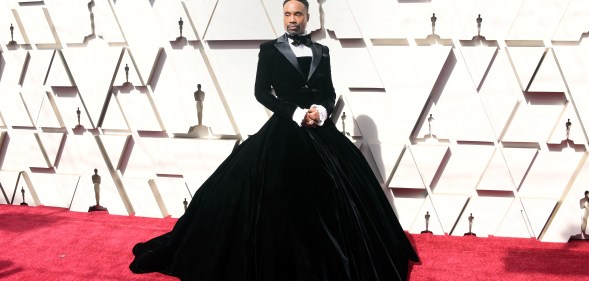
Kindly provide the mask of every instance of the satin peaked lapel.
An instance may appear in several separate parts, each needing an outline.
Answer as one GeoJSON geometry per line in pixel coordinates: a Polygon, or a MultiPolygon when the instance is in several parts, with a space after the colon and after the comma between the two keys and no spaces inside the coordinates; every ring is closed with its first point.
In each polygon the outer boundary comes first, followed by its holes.
{"type": "Polygon", "coordinates": [[[320,62],[323,55],[323,49],[320,44],[313,43],[311,47],[313,56],[312,59],[311,67],[309,73],[309,77],[308,75],[307,80],[309,80],[318,66],[320,62]]]}
{"type": "Polygon", "coordinates": [[[301,77],[305,77],[302,70],[298,63],[296,56],[292,50],[290,46],[287,38],[285,34],[277,39],[277,41],[275,45],[276,47],[287,59],[296,69],[299,73],[300,73],[301,77]]]}

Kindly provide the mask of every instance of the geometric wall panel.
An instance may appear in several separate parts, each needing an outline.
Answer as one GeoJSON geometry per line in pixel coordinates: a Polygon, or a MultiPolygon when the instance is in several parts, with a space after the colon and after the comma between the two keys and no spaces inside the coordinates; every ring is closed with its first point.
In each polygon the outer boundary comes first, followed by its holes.
{"type": "Polygon", "coordinates": [[[553,217],[549,225],[541,237],[543,241],[564,242],[568,241],[570,237],[581,233],[581,225],[584,209],[580,209],[580,199],[584,197],[584,192],[589,189],[586,183],[589,178],[589,162],[585,156],[582,164],[579,168],[578,173],[574,179],[567,194],[559,199],[560,205],[556,211],[552,216],[553,217]]]}
{"type": "Polygon", "coordinates": [[[577,144],[583,144],[586,140],[583,128],[571,103],[567,103],[567,104],[560,118],[556,123],[554,127],[553,133],[547,141],[548,143],[552,143],[559,144],[567,139],[572,141],[577,144]],[[567,122],[570,122],[570,127],[569,132],[567,137],[567,131],[566,126],[567,122]]]}
{"type": "Polygon", "coordinates": [[[124,176],[131,178],[153,178],[157,174],[179,175],[192,174],[204,174],[208,177],[221,162],[227,157],[234,147],[235,140],[225,140],[221,141],[217,140],[181,139],[149,138],[141,138],[140,142],[136,142],[128,159],[128,163],[124,171],[124,176]]]}
{"type": "Polygon", "coordinates": [[[530,85],[528,91],[535,92],[566,92],[566,87],[564,83],[563,79],[556,61],[554,53],[552,49],[548,49],[548,50],[539,68],[534,76],[534,80],[530,82],[530,85]]]}
{"type": "MultiPolygon", "coordinates": [[[[114,7],[121,30],[124,34],[127,45],[134,49],[141,50],[140,48],[151,50],[164,43],[174,39],[177,37],[169,38],[165,38],[164,33],[152,6],[149,1],[135,0],[128,0],[124,1],[116,1],[114,7]]],[[[121,70],[126,63],[131,63],[130,62],[122,61],[121,70]]],[[[177,19],[168,24],[177,25],[177,19]]],[[[188,20],[186,25],[188,26],[188,20]]]]}
{"type": "MultiPolygon", "coordinates": [[[[442,139],[455,139],[460,132],[460,127],[470,115],[468,109],[477,109],[473,103],[478,102],[476,91],[467,67],[463,60],[459,58],[460,53],[450,52],[448,61],[449,65],[443,71],[440,77],[444,76],[444,88],[438,93],[432,93],[429,103],[436,106],[426,113],[427,117],[432,114],[435,120],[435,127],[432,131],[433,134],[442,139]],[[459,108],[463,110],[455,110],[459,108]]],[[[484,129],[491,129],[487,126],[483,127],[479,126],[467,129],[470,131],[478,131],[484,129]]],[[[427,130],[428,126],[421,126],[422,130],[420,136],[428,134],[427,130]]],[[[478,117],[476,121],[480,121],[478,117]]],[[[479,109],[479,112],[484,112],[479,109]]]]}
{"type": "Polygon", "coordinates": [[[527,96],[529,99],[527,103],[520,103],[508,127],[502,140],[508,142],[546,142],[550,136],[555,125],[563,111],[566,102],[563,93],[528,93],[527,96]]]}
{"type": "Polygon", "coordinates": [[[511,176],[516,187],[519,189],[522,183],[522,181],[530,169],[534,159],[538,153],[538,149],[534,148],[502,148],[501,152],[509,170],[511,176]]]}
{"type": "MultiPolygon", "coordinates": [[[[164,51],[158,63],[159,73],[157,79],[152,79],[153,99],[157,106],[166,130],[175,133],[187,133],[190,126],[197,125],[198,121],[196,102],[194,96],[198,84],[201,84],[201,90],[206,94],[203,101],[202,118],[203,125],[209,126],[214,134],[222,134],[235,135],[236,133],[232,125],[226,109],[218,93],[201,53],[191,48],[185,48],[181,50],[164,51]]],[[[245,92],[239,93],[247,96],[245,92]]],[[[250,91],[251,95],[253,96],[253,91],[250,91]]],[[[244,89],[248,89],[240,85],[244,89]]]]}
{"type": "Polygon", "coordinates": [[[507,36],[507,40],[539,40],[550,39],[554,33],[554,32],[569,4],[570,0],[566,1],[538,0],[525,0],[522,4],[518,12],[518,14],[507,36]]]}
{"type": "Polygon", "coordinates": [[[6,125],[10,126],[29,127],[33,127],[33,121],[28,111],[21,95],[18,91],[18,87],[13,87],[9,88],[7,87],[2,89],[2,93],[0,96],[0,112],[2,113],[2,117],[6,125]]]}
{"type": "Polygon", "coordinates": [[[270,40],[276,37],[276,33],[281,34],[281,32],[274,32],[263,5],[260,1],[237,1],[219,0],[216,6],[208,27],[207,31],[204,35],[204,40],[270,40]]]}
{"type": "Polygon", "coordinates": [[[468,145],[462,145],[450,149],[451,155],[448,163],[440,178],[438,183],[433,191],[436,193],[455,194],[471,194],[483,173],[486,166],[489,162],[495,150],[494,146],[468,145]]]}
{"type": "Polygon", "coordinates": [[[483,46],[471,47],[465,47],[463,46],[460,51],[465,62],[467,66],[471,77],[476,88],[479,89],[482,84],[483,79],[489,69],[492,65],[492,61],[498,51],[498,47],[487,47],[483,46]]]}
{"type": "Polygon", "coordinates": [[[478,190],[491,190],[514,191],[515,189],[513,181],[511,176],[510,171],[506,164],[505,160],[500,150],[495,150],[492,157],[490,161],[487,165],[483,174],[476,188],[478,190]]]}
{"type": "Polygon", "coordinates": [[[338,39],[349,39],[362,38],[361,32],[359,31],[358,27],[355,22],[354,17],[347,2],[348,1],[335,1],[331,2],[326,2],[323,6],[324,10],[329,16],[324,19],[326,29],[334,32],[338,39]]]}
{"type": "MultiPolygon", "coordinates": [[[[34,113],[35,121],[35,126],[43,128],[61,128],[65,125],[60,117],[59,112],[57,112],[57,108],[53,96],[50,92],[40,92],[43,98],[38,111],[34,113]]],[[[74,116],[73,112],[69,113],[74,116]]]]}
{"type": "Polygon", "coordinates": [[[72,201],[75,190],[80,179],[80,176],[76,175],[64,175],[49,173],[30,173],[29,176],[42,205],[65,208],[69,208],[72,201]]]}
{"type": "Polygon", "coordinates": [[[163,129],[160,125],[159,119],[152,102],[151,96],[145,87],[137,87],[127,92],[125,88],[114,89],[115,93],[114,97],[118,103],[120,108],[121,108],[126,120],[131,128],[132,129],[140,131],[163,131],[163,129]]]}
{"type": "Polygon", "coordinates": [[[534,236],[527,221],[526,214],[523,209],[520,199],[516,198],[511,205],[505,216],[502,220],[500,225],[497,229],[493,234],[494,236],[511,237],[529,238],[534,236]]]}
{"type": "MultiPolygon", "coordinates": [[[[390,140],[396,131],[390,131],[389,126],[393,123],[392,120],[391,110],[379,109],[379,105],[392,106],[390,96],[387,92],[378,91],[364,90],[362,91],[351,91],[345,95],[346,99],[349,103],[349,107],[353,111],[357,127],[362,136],[363,142],[368,143],[390,142],[399,143],[390,140]]],[[[345,114],[350,117],[349,111],[345,114]]],[[[408,135],[402,138],[405,141],[408,135]]],[[[396,138],[401,138],[400,133],[396,138]]],[[[346,131],[350,131],[347,125],[346,131]]],[[[359,133],[354,131],[354,134],[359,133]]]]}
{"type": "MultiPolygon", "coordinates": [[[[583,130],[584,136],[581,142],[587,142],[587,134],[589,127],[589,95],[585,94],[589,91],[589,79],[587,79],[587,74],[589,70],[589,48],[586,46],[580,46],[578,47],[555,47],[554,52],[557,57],[558,62],[563,75],[566,81],[567,87],[570,92],[570,98],[573,102],[572,106],[575,110],[581,120],[578,125],[584,124],[583,130]]],[[[571,128],[571,133],[579,127],[574,122],[571,128]]]]}
{"type": "Polygon", "coordinates": [[[525,211],[529,219],[532,230],[536,238],[538,238],[546,224],[546,222],[550,216],[557,202],[555,199],[535,198],[521,197],[521,201],[525,211]]]}
{"type": "Polygon", "coordinates": [[[88,48],[74,48],[64,49],[62,52],[70,68],[75,84],[78,88],[81,98],[89,114],[92,126],[96,126],[115,73],[117,71],[116,67],[121,55],[121,48],[109,47],[104,41],[98,40],[92,40],[88,48]],[[92,66],[92,72],[88,71],[88,66],[92,66]]]}
{"type": "Polygon", "coordinates": [[[433,187],[437,182],[446,165],[448,158],[451,153],[448,146],[437,146],[415,145],[410,147],[410,150],[405,152],[411,152],[426,186],[433,187]]]}
{"type": "MultiPolygon", "coordinates": [[[[25,187],[26,184],[22,178],[22,176],[19,180],[19,173],[21,172],[15,171],[0,171],[0,182],[2,186],[4,193],[0,196],[0,200],[5,201],[4,194],[5,194],[7,198],[9,203],[14,199],[14,204],[18,205],[22,202],[22,198],[21,187],[25,187]],[[18,185],[16,184],[18,180],[18,185]],[[18,199],[18,204],[16,203],[18,199]]],[[[25,202],[30,203],[34,200],[31,200],[30,194],[27,189],[25,195],[25,202]]],[[[7,202],[3,202],[4,205],[7,202]]]]}
{"type": "Polygon", "coordinates": [[[546,47],[509,47],[505,49],[507,52],[519,79],[521,90],[527,90],[529,87],[534,74],[540,62],[546,51],[546,47]]]}
{"type": "Polygon", "coordinates": [[[551,39],[559,41],[576,41],[580,40],[581,34],[589,30],[589,21],[587,18],[587,14],[589,14],[589,5],[583,0],[571,0],[569,3],[566,11],[558,25],[558,27],[555,32],[551,39]]]}
{"type": "Polygon", "coordinates": [[[472,99],[470,103],[466,108],[468,115],[464,115],[462,119],[455,120],[456,123],[461,125],[456,127],[453,135],[455,139],[465,141],[493,142],[497,139],[485,110],[484,106],[478,98],[472,99]]]}
{"type": "Polygon", "coordinates": [[[354,17],[354,19],[364,37],[371,38],[388,38],[401,39],[407,38],[407,29],[403,27],[402,19],[394,1],[378,0],[348,0],[347,2],[354,17]],[[388,22],[385,26],[383,22],[388,22]]]}
{"type": "Polygon", "coordinates": [[[2,161],[0,161],[0,168],[3,170],[12,170],[21,171],[26,170],[31,167],[44,168],[49,168],[48,164],[44,158],[43,153],[34,133],[30,131],[25,131],[23,132],[15,130],[11,132],[8,132],[4,138],[2,146],[3,150],[3,154],[2,161]]]}
{"type": "MultiPolygon", "coordinates": [[[[337,48],[330,48],[330,53],[332,57],[332,74],[334,79],[334,83],[338,82],[343,85],[350,88],[384,88],[384,86],[380,79],[379,75],[372,60],[371,54],[364,48],[349,46],[351,47],[337,48]],[[364,73],[361,77],[357,73],[364,73]],[[354,72],[350,72],[349,69],[354,69],[354,72]],[[345,59],[334,59],[336,58],[347,58],[345,59]]],[[[337,91],[341,94],[343,92],[337,91]]]]}
{"type": "MultiPolygon", "coordinates": [[[[333,81],[338,103],[331,117],[339,131],[347,128],[348,138],[361,152],[376,176],[405,229],[418,234],[425,228],[425,212],[430,212],[429,229],[436,234],[461,235],[468,230],[468,214],[475,216],[473,232],[480,236],[538,237],[542,240],[563,242],[579,232],[579,200],[589,184],[587,157],[589,134],[589,19],[586,0],[480,0],[395,1],[379,0],[314,1],[310,1],[308,30],[314,39],[330,48],[333,81]],[[472,40],[478,32],[477,17],[481,16],[480,34],[490,41],[472,40]],[[572,122],[569,141],[565,141],[567,119],[572,122]],[[442,41],[425,40],[434,32],[442,41]],[[437,20],[434,28],[429,18],[435,13],[437,20]]],[[[0,204],[7,204],[16,186],[15,203],[21,203],[20,188],[25,188],[28,204],[66,207],[83,212],[96,203],[91,177],[95,168],[102,177],[101,202],[113,214],[159,217],[180,217],[192,195],[236,146],[258,130],[271,115],[254,97],[254,84],[260,43],[284,34],[282,1],[178,0],[81,1],[52,0],[48,1],[0,1],[0,116],[0,204]],[[199,83],[206,94],[201,122],[213,132],[212,138],[187,138],[187,131],[198,122],[198,110],[194,94],[199,83]],[[16,44],[9,44],[11,23],[16,44]],[[181,17],[183,38],[179,38],[181,17]]]]}
{"type": "MultiPolygon", "coordinates": [[[[122,109],[117,97],[113,94],[112,94],[101,124],[101,128],[105,131],[122,132],[127,132],[130,130],[129,123],[122,111],[122,109]]],[[[123,93],[120,95],[128,95],[131,93],[123,93]]],[[[151,118],[153,122],[153,114],[150,114],[151,118]]],[[[113,87],[113,91],[114,90],[120,91],[113,87]]],[[[136,96],[141,94],[136,92],[136,96]]]]}
{"type": "MultiPolygon", "coordinates": [[[[200,35],[201,39],[205,33],[209,25],[212,14],[219,0],[187,0],[182,2],[184,3],[188,12],[190,18],[194,24],[196,33],[200,35]]],[[[185,25],[188,26],[188,20],[184,18],[185,25]]]]}
{"type": "MultiPolygon", "coordinates": [[[[26,203],[30,206],[36,206],[41,205],[41,203],[33,186],[32,186],[30,181],[26,180],[26,173],[22,172],[14,172],[13,174],[9,174],[8,178],[13,179],[13,182],[7,181],[11,185],[7,189],[7,195],[9,200],[13,200],[12,203],[14,205],[19,205],[22,203],[26,203]],[[24,194],[22,193],[24,189],[24,194]]],[[[3,178],[6,178],[6,173],[4,173],[3,178]]]]}
{"type": "Polygon", "coordinates": [[[425,189],[424,183],[422,179],[417,166],[409,149],[405,149],[403,152],[402,157],[397,167],[396,167],[391,180],[388,186],[392,188],[406,188],[421,189],[425,189]]]}
{"type": "Polygon", "coordinates": [[[116,169],[119,169],[119,165],[123,156],[124,149],[130,137],[131,136],[119,135],[103,135],[99,137],[101,142],[104,147],[105,151],[108,156],[108,158],[112,164],[116,169]]]}
{"type": "Polygon", "coordinates": [[[399,157],[403,151],[404,146],[400,145],[382,144],[369,144],[370,150],[372,154],[374,160],[380,172],[381,177],[383,182],[387,181],[397,162],[399,157]]]}
{"type": "Polygon", "coordinates": [[[496,194],[500,196],[480,196],[472,197],[468,204],[464,210],[461,217],[459,218],[452,235],[460,236],[469,231],[469,222],[468,217],[472,214],[474,218],[472,225],[472,231],[479,237],[485,237],[489,235],[493,235],[508,211],[514,200],[513,195],[496,194]]]}
{"type": "Polygon", "coordinates": [[[24,74],[21,78],[22,83],[21,94],[29,111],[32,116],[35,124],[45,97],[45,94],[43,85],[54,51],[52,50],[38,50],[36,51],[29,51],[29,58],[27,61],[24,74]]]}
{"type": "MultiPolygon", "coordinates": [[[[99,202],[101,206],[105,206],[110,214],[124,215],[128,215],[130,214],[126,208],[119,192],[112,177],[109,174],[106,168],[97,167],[98,173],[101,177],[100,192],[100,200],[99,202]]],[[[90,206],[94,206],[96,202],[93,182],[92,181],[93,169],[89,169],[87,173],[83,174],[79,174],[80,179],[75,192],[70,209],[71,211],[86,212],[90,206]]]]}
{"type": "Polygon", "coordinates": [[[424,197],[425,193],[425,190],[420,190],[416,192],[411,191],[407,190],[399,190],[399,192],[394,188],[393,192],[395,196],[393,201],[394,205],[397,211],[396,213],[400,223],[404,229],[410,229],[416,219],[418,214],[424,203],[428,199],[424,197]],[[402,210],[404,211],[399,211],[397,210],[402,210]]]}
{"type": "Polygon", "coordinates": [[[39,134],[39,138],[42,145],[43,150],[47,157],[51,167],[59,167],[59,160],[60,154],[63,149],[62,145],[64,142],[66,137],[64,133],[45,133],[43,134],[39,134]]]}
{"type": "Polygon", "coordinates": [[[468,18],[472,21],[471,24],[465,24],[464,29],[460,35],[460,39],[471,39],[476,33],[476,25],[473,24],[479,13],[483,19],[481,30],[481,35],[486,37],[487,40],[494,40],[505,39],[510,30],[522,4],[526,0],[493,0],[495,1],[486,0],[482,1],[476,1],[476,4],[472,10],[471,14],[468,18]]]}
{"type": "Polygon", "coordinates": [[[22,22],[24,28],[23,32],[26,32],[26,34],[31,43],[40,44],[53,44],[57,43],[57,38],[55,38],[51,29],[53,24],[47,21],[51,19],[46,16],[46,8],[43,2],[39,4],[19,6],[16,10],[22,22]]]}
{"type": "MultiPolygon", "coordinates": [[[[449,234],[453,234],[452,230],[458,222],[459,216],[465,205],[469,197],[466,195],[448,195],[436,194],[431,197],[432,202],[435,207],[435,211],[440,221],[444,233],[449,234]]],[[[460,236],[464,233],[459,233],[460,236]]]]}
{"type": "Polygon", "coordinates": [[[428,195],[423,203],[419,212],[415,218],[414,222],[411,227],[409,231],[411,233],[420,233],[426,229],[426,222],[425,217],[428,212],[430,216],[428,222],[427,229],[436,235],[444,235],[444,232],[440,223],[440,219],[438,218],[437,214],[434,210],[431,199],[428,195]]]}
{"type": "Polygon", "coordinates": [[[540,151],[518,193],[523,197],[560,199],[576,169],[580,161],[585,153],[568,152],[564,153],[554,152],[540,151]]]}
{"type": "Polygon", "coordinates": [[[92,33],[91,26],[90,15],[88,9],[89,1],[52,0],[45,2],[50,17],[59,38],[62,43],[83,43],[84,37],[92,33]],[[68,7],[67,9],[63,9],[64,5],[68,7]]]}
{"type": "Polygon", "coordinates": [[[79,125],[80,125],[87,129],[91,129],[92,127],[88,113],[81,99],[81,95],[76,87],[52,87],[51,90],[52,94],[48,92],[47,98],[50,103],[55,106],[54,114],[58,116],[59,122],[63,122],[64,127],[72,129],[79,125]],[[80,109],[80,122],[78,125],[77,112],[80,109]]]}
{"type": "Polygon", "coordinates": [[[499,50],[480,88],[480,97],[485,109],[485,111],[497,137],[502,135],[508,122],[516,107],[519,99],[523,98],[520,85],[505,50],[499,50]]]}
{"type": "MultiPolygon", "coordinates": [[[[175,38],[180,36],[179,31],[179,21],[181,17],[183,22],[182,35],[183,37],[190,41],[197,40],[196,30],[192,28],[189,18],[184,9],[183,4],[190,1],[179,1],[155,1],[152,5],[154,14],[159,26],[162,30],[162,34],[171,41],[175,38]]],[[[191,22],[197,21],[201,18],[195,14],[191,22]]],[[[202,3],[206,1],[198,1],[202,3]]]]}
{"type": "Polygon", "coordinates": [[[22,72],[24,71],[25,63],[30,57],[28,52],[23,50],[16,50],[14,51],[6,52],[2,52],[1,55],[2,70],[1,74],[2,74],[1,78],[0,85],[3,89],[16,87],[15,86],[20,83],[20,80],[22,76],[22,72]]]}
{"type": "Polygon", "coordinates": [[[184,201],[185,199],[189,204],[191,200],[191,195],[188,189],[185,180],[186,179],[174,177],[157,177],[153,181],[160,195],[165,206],[166,214],[174,218],[177,218],[184,214],[184,201]]]}
{"type": "Polygon", "coordinates": [[[132,205],[135,212],[134,215],[138,216],[147,217],[164,217],[158,205],[157,200],[154,196],[153,192],[148,182],[143,179],[138,179],[124,178],[123,182],[126,191],[130,199],[132,205]]]}
{"type": "MultiPolygon", "coordinates": [[[[254,87],[257,65],[257,60],[259,51],[257,48],[258,44],[244,44],[248,49],[232,49],[220,48],[227,43],[215,43],[220,47],[211,49],[213,55],[210,57],[212,66],[219,81],[225,98],[228,104],[240,104],[241,106],[235,107],[231,107],[231,113],[240,131],[241,135],[246,136],[257,132],[268,118],[263,106],[256,101],[254,94],[254,87]]],[[[207,87],[211,88],[212,85],[207,87]]]]}
{"type": "Polygon", "coordinates": [[[75,86],[71,78],[71,75],[68,70],[66,64],[62,51],[55,51],[52,58],[51,63],[47,72],[47,76],[45,82],[44,80],[44,85],[53,86],[70,87],[75,86]]]}
{"type": "MultiPolygon", "coordinates": [[[[0,25],[4,28],[8,28],[12,24],[14,28],[13,36],[15,41],[19,43],[19,44],[23,44],[24,42],[23,36],[18,24],[14,16],[13,9],[14,5],[13,1],[0,1],[0,25]]],[[[4,31],[0,33],[0,43],[3,47],[11,41],[11,35],[8,29],[1,29],[4,31]]]]}
{"type": "MultiPolygon", "coordinates": [[[[123,35],[118,21],[121,17],[116,16],[112,6],[112,1],[93,1],[93,6],[91,10],[94,17],[95,34],[100,38],[110,43],[125,42],[125,36],[130,35],[128,34],[123,35]]],[[[119,1],[122,2],[129,2],[127,1],[119,1]]]]}
{"type": "Polygon", "coordinates": [[[372,53],[376,67],[387,90],[387,94],[391,97],[386,112],[380,113],[380,107],[373,107],[369,116],[382,116],[387,119],[379,120],[374,117],[376,125],[384,130],[379,133],[381,140],[386,141],[400,142],[405,141],[413,129],[421,111],[424,108],[444,63],[447,59],[450,49],[446,47],[433,48],[421,47],[377,46],[372,53]],[[417,60],[422,63],[412,63],[417,60]],[[395,113],[393,118],[390,113],[395,113]]]}
{"type": "MultiPolygon", "coordinates": [[[[119,66],[116,70],[116,75],[112,85],[115,86],[124,86],[127,81],[132,85],[136,87],[140,86],[144,86],[143,82],[147,79],[141,79],[139,70],[133,62],[134,62],[133,58],[130,54],[131,50],[126,48],[123,52],[121,57],[119,66]]],[[[146,70],[144,70],[145,75],[149,75],[148,71],[152,69],[150,62],[153,62],[154,57],[157,53],[157,48],[156,50],[152,50],[151,54],[147,55],[150,59],[143,58],[137,61],[146,62],[149,64],[146,70]]],[[[145,53],[146,52],[140,49],[132,53],[136,55],[145,53]]]]}

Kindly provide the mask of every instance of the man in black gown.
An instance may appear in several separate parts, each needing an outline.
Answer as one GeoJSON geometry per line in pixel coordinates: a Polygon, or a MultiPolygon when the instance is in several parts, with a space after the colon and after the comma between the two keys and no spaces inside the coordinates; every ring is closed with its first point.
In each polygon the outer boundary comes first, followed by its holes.
{"type": "Polygon", "coordinates": [[[399,223],[379,183],[360,151],[339,131],[328,117],[334,109],[335,91],[332,83],[329,50],[326,46],[311,41],[305,30],[309,17],[307,0],[288,0],[283,3],[285,34],[277,39],[261,44],[254,91],[256,100],[275,113],[258,132],[239,145],[196,192],[184,214],[170,232],[135,246],[133,250],[135,257],[129,268],[134,272],[142,273],[157,271],[176,276],[182,280],[215,281],[317,281],[406,280],[409,260],[419,260],[399,223]]]}

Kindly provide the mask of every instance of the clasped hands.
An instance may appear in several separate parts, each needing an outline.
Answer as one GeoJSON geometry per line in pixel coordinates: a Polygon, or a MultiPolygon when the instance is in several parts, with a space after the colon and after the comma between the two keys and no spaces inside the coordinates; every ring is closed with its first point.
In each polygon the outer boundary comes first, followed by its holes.
{"type": "Polygon", "coordinates": [[[314,107],[310,107],[312,108],[308,109],[306,114],[301,124],[303,127],[312,128],[316,128],[321,123],[319,111],[314,107]]]}

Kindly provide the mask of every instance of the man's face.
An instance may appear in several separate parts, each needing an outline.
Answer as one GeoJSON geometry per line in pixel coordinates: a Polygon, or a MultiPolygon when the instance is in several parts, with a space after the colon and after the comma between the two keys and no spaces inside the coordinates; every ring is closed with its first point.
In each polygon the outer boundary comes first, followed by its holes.
{"type": "Polygon", "coordinates": [[[307,10],[304,4],[298,1],[293,0],[286,3],[283,7],[284,24],[286,32],[293,35],[299,35],[305,33],[307,23],[309,19],[309,15],[307,10]]]}

